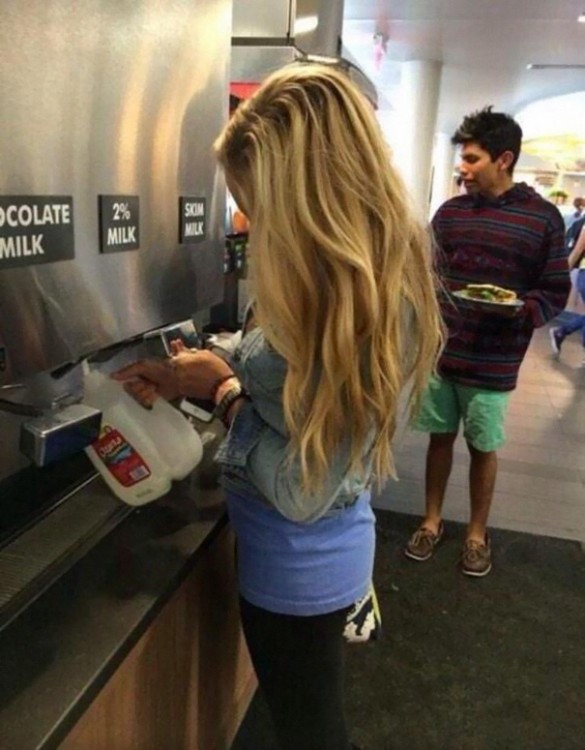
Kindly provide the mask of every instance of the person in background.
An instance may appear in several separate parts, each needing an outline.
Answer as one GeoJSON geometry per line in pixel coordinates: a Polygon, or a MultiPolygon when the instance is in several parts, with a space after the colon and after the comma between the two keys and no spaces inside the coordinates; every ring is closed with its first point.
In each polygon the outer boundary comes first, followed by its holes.
{"type": "Polygon", "coordinates": [[[585,205],[585,199],[580,198],[576,198],[574,204],[577,210],[568,217],[565,217],[566,228],[565,241],[566,251],[567,257],[571,253],[578,239],[582,229],[585,224],[585,215],[583,212],[585,205]]]}
{"type": "MultiPolygon", "coordinates": [[[[577,208],[576,212],[568,217],[569,221],[565,218],[566,231],[565,238],[565,246],[567,257],[570,257],[585,224],[585,216],[582,211],[585,206],[585,199],[576,198],[573,205],[577,208]]],[[[577,284],[578,278],[578,263],[574,263],[571,267],[571,282],[572,286],[570,295],[567,304],[567,311],[570,311],[577,307],[580,294],[577,284]]],[[[578,322],[576,318],[574,322],[578,322]]]]}
{"type": "MultiPolygon", "coordinates": [[[[573,313],[569,322],[558,327],[552,328],[549,331],[553,353],[558,357],[560,356],[561,348],[565,338],[573,333],[580,331],[582,340],[583,350],[583,354],[582,367],[585,367],[585,315],[573,313]]],[[[582,228],[569,256],[568,263],[571,273],[576,275],[575,284],[578,293],[585,305],[585,232],[582,228]]]]}
{"type": "Polygon", "coordinates": [[[575,210],[564,217],[565,232],[568,233],[575,222],[583,217],[585,206],[585,199],[581,197],[576,197],[573,201],[573,206],[575,210]]]}
{"type": "Polygon", "coordinates": [[[231,193],[250,221],[250,269],[254,287],[252,317],[229,363],[209,351],[186,350],[175,341],[171,360],[135,362],[115,375],[144,404],[158,395],[173,399],[179,395],[210,399],[229,430],[216,458],[221,463],[229,515],[236,535],[241,617],[251,657],[283,750],[350,750],[343,708],[343,630],[349,606],[368,592],[372,577],[375,537],[369,487],[393,474],[391,443],[395,429],[399,396],[407,382],[412,383],[411,404],[417,403],[434,365],[441,341],[441,323],[427,233],[414,217],[369,103],[343,72],[330,65],[295,64],[273,74],[250,99],[240,105],[214,146],[231,193]]]}
{"type": "Polygon", "coordinates": [[[523,183],[514,184],[513,170],[520,153],[522,129],[510,116],[487,108],[466,116],[451,140],[461,148],[459,171],[467,192],[442,204],[432,221],[437,246],[437,265],[446,289],[443,310],[449,336],[439,362],[438,375],[430,381],[415,428],[430,433],[426,464],[425,517],[405,547],[405,556],[421,562],[430,559],[443,535],[442,508],[453,459],[454,445],[461,421],[470,456],[469,486],[471,511],[460,562],[462,572],[473,577],[489,574],[492,564],[490,539],[486,531],[497,475],[497,451],[504,443],[504,419],[510,392],[516,387],[518,372],[535,328],[542,326],[562,310],[570,287],[564,247],[564,226],[559,210],[523,183]],[[464,303],[448,294],[471,283],[489,283],[513,290],[524,303],[521,308],[464,303]]]}

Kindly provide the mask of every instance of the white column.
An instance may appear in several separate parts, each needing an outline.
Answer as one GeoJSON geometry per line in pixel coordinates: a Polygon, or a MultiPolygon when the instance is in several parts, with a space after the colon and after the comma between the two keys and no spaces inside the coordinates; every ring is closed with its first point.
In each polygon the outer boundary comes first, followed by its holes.
{"type": "Polygon", "coordinates": [[[443,132],[438,132],[435,136],[433,159],[433,173],[430,212],[430,218],[435,213],[439,206],[451,197],[452,190],[455,155],[455,148],[451,141],[451,136],[443,132]]]}
{"type": "Polygon", "coordinates": [[[395,152],[395,158],[416,204],[426,218],[429,208],[430,186],[434,136],[438,106],[441,75],[441,63],[429,61],[414,60],[402,63],[400,93],[396,115],[400,132],[400,142],[395,152]]]}

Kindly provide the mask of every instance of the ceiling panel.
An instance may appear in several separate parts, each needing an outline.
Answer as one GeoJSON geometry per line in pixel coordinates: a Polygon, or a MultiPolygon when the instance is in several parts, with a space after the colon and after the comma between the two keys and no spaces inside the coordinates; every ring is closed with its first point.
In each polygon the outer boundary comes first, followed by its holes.
{"type": "Polygon", "coordinates": [[[344,11],[345,18],[354,20],[385,19],[420,21],[428,20],[437,21],[470,20],[495,18],[511,20],[537,19],[546,20],[570,20],[584,9],[581,0],[403,0],[345,0],[344,11]]]}
{"type": "Polygon", "coordinates": [[[585,65],[585,24],[577,24],[577,16],[585,7],[585,0],[346,0],[343,39],[349,53],[372,79],[380,90],[382,106],[392,107],[399,81],[400,61],[419,59],[443,62],[438,129],[448,131],[454,129],[464,114],[473,109],[490,104],[512,113],[536,99],[585,89],[585,70],[526,70],[529,63],[585,65]],[[385,54],[376,56],[374,34],[381,30],[386,37],[385,54]]]}

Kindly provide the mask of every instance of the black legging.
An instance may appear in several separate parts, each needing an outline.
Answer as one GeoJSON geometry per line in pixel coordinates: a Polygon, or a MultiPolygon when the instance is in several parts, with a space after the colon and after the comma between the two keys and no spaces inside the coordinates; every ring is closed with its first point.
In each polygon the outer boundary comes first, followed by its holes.
{"type": "Polygon", "coordinates": [[[344,648],[343,631],[347,609],[339,610],[325,615],[304,617],[275,614],[255,606],[240,597],[241,615],[244,633],[259,683],[265,697],[275,728],[280,750],[351,750],[343,709],[344,648]]]}

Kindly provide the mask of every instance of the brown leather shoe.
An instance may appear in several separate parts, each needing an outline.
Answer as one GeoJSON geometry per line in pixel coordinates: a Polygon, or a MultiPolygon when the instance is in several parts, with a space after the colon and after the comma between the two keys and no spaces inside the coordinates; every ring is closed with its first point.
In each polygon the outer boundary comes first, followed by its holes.
{"type": "Polygon", "coordinates": [[[404,554],[409,558],[418,561],[426,561],[432,556],[443,535],[444,529],[442,520],[436,534],[429,529],[423,526],[416,530],[407,543],[404,549],[404,554]]]}
{"type": "Polygon", "coordinates": [[[492,570],[491,545],[489,537],[486,533],[484,544],[475,540],[466,540],[463,546],[462,550],[460,563],[461,571],[466,575],[477,577],[482,577],[488,574],[492,570]]]}

